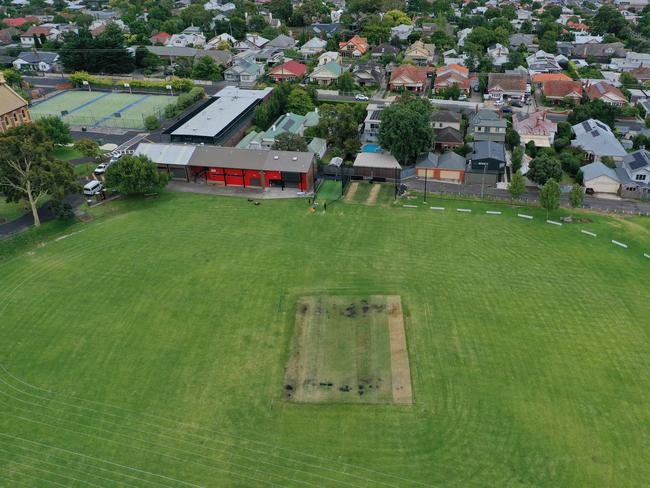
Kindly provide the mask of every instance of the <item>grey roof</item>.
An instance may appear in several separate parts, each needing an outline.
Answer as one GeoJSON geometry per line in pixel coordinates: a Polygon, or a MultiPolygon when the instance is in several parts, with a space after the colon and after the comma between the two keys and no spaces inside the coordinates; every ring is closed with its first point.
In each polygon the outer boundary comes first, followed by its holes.
{"type": "MultiPolygon", "coordinates": [[[[209,56],[216,62],[219,64],[229,64],[232,60],[232,55],[230,52],[221,50],[209,50],[186,47],[162,46],[145,46],[150,53],[160,56],[169,57],[176,57],[199,58],[205,56],[209,56]]],[[[137,49],[134,45],[131,49],[137,49]]]]}
{"type": "Polygon", "coordinates": [[[606,156],[615,157],[621,157],[627,155],[626,151],[607,125],[599,121],[593,119],[589,119],[573,126],[572,130],[577,137],[571,141],[571,145],[575,147],[579,147],[600,157],[606,156]]]}
{"type": "Polygon", "coordinates": [[[432,115],[431,120],[435,122],[445,122],[460,123],[461,119],[461,114],[458,112],[454,112],[447,110],[441,110],[437,111],[434,111],[432,115]]]}
{"type": "Polygon", "coordinates": [[[232,87],[226,87],[214,96],[219,99],[214,102],[172,132],[171,135],[199,136],[212,137],[218,134],[223,130],[240,115],[259,100],[267,96],[272,90],[272,88],[266,88],[262,90],[243,90],[232,87]]]}
{"type": "Polygon", "coordinates": [[[30,64],[37,63],[42,61],[48,64],[51,64],[55,62],[59,56],[58,53],[53,52],[39,51],[35,52],[29,51],[20,52],[16,60],[22,60],[30,64]]]}
{"type": "Polygon", "coordinates": [[[501,128],[507,128],[507,121],[499,116],[495,111],[489,110],[481,110],[472,117],[471,124],[474,126],[478,125],[481,126],[485,126],[501,128]]]}
{"type": "Polygon", "coordinates": [[[434,137],[434,141],[439,142],[445,142],[458,143],[462,144],[464,141],[463,134],[459,130],[449,127],[437,130],[434,137]]]}
{"type": "Polygon", "coordinates": [[[473,143],[473,152],[467,155],[467,160],[474,160],[493,159],[501,161],[506,161],[505,152],[505,146],[501,143],[490,141],[477,141],[473,143]]]}
{"type": "Polygon", "coordinates": [[[631,169],[635,171],[639,169],[650,165],[650,153],[644,149],[630,153],[623,158],[623,160],[631,169]]]}
{"type": "Polygon", "coordinates": [[[516,48],[523,44],[528,46],[534,44],[534,40],[536,36],[533,34],[527,34],[517,33],[509,36],[509,41],[510,47],[516,48]]]}
{"type": "Polygon", "coordinates": [[[362,152],[357,155],[353,164],[354,167],[388,168],[389,169],[401,169],[401,167],[396,159],[390,153],[372,153],[362,152]]]}
{"type": "Polygon", "coordinates": [[[272,47],[284,49],[290,48],[294,47],[297,43],[293,38],[283,34],[280,34],[275,38],[268,42],[265,47],[272,47]]]}
{"type": "Polygon", "coordinates": [[[615,170],[607,166],[601,162],[598,161],[584,166],[581,169],[583,176],[583,180],[586,182],[592,180],[601,176],[606,176],[618,182],[621,182],[615,170]]]}
{"type": "Polygon", "coordinates": [[[438,164],[438,159],[439,157],[437,153],[431,152],[423,153],[418,156],[416,160],[415,168],[436,168],[438,164]]]}
{"type": "Polygon", "coordinates": [[[448,151],[439,156],[439,162],[438,167],[442,169],[453,169],[460,170],[465,169],[466,165],[466,161],[464,157],[452,151],[448,151]]]}
{"type": "Polygon", "coordinates": [[[211,167],[220,167],[238,169],[296,172],[304,173],[308,172],[313,163],[314,153],[310,152],[299,152],[245,149],[229,147],[176,144],[160,144],[140,143],[134,153],[146,155],[158,164],[211,167]]]}

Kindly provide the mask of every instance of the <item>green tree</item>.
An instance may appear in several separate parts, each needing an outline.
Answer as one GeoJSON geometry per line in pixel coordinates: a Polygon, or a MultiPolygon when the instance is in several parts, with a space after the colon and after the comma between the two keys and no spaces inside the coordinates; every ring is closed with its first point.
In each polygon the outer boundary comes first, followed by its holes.
{"type": "Polygon", "coordinates": [[[510,148],[514,148],[520,145],[520,137],[519,133],[514,130],[510,127],[508,127],[506,131],[505,141],[506,145],[510,148]]]}
{"type": "Polygon", "coordinates": [[[552,179],[559,183],[562,177],[562,169],[560,161],[555,157],[547,153],[543,153],[536,157],[531,161],[529,170],[527,176],[530,180],[540,185],[544,185],[547,181],[552,179]]]}
{"type": "Polygon", "coordinates": [[[519,199],[525,191],[525,179],[520,171],[516,171],[513,175],[511,181],[508,186],[508,191],[513,199],[519,199]]]}
{"type": "Polygon", "coordinates": [[[272,149],[285,151],[304,152],[308,151],[308,146],[305,138],[298,134],[294,134],[286,132],[276,137],[272,149]]]}
{"type": "Polygon", "coordinates": [[[339,91],[345,93],[350,93],[354,90],[355,82],[352,74],[348,71],[341,74],[337,81],[337,86],[339,91]]]}
{"type": "Polygon", "coordinates": [[[100,156],[101,152],[99,145],[96,141],[89,139],[80,139],[75,141],[73,146],[75,150],[79,151],[83,156],[90,157],[96,157],[100,156]]]}
{"type": "Polygon", "coordinates": [[[389,27],[393,27],[404,24],[405,25],[411,25],[412,22],[409,16],[403,12],[399,10],[390,10],[384,14],[383,20],[389,27]]]}
{"type": "Polygon", "coordinates": [[[513,171],[516,172],[520,170],[522,166],[524,150],[520,147],[515,147],[512,152],[512,156],[511,161],[513,171]]]}
{"type": "Polygon", "coordinates": [[[360,147],[360,143],[358,135],[358,128],[359,124],[356,109],[352,104],[336,103],[338,104],[325,104],[319,107],[320,116],[318,125],[315,127],[312,134],[327,140],[328,144],[335,148],[344,158],[349,159],[353,157],[358,151],[360,147]]]}
{"type": "Polygon", "coordinates": [[[71,166],[65,162],[52,160],[49,155],[52,149],[52,144],[43,130],[35,124],[16,127],[0,136],[0,191],[8,202],[27,202],[32,212],[35,226],[40,226],[40,218],[38,212],[38,204],[48,197],[60,199],[67,194],[78,190],[79,186],[71,166]]]}
{"type": "Polygon", "coordinates": [[[570,205],[571,203],[572,208],[579,208],[583,206],[585,195],[584,190],[580,184],[574,184],[571,191],[569,195],[570,205]]]}
{"type": "Polygon", "coordinates": [[[377,15],[371,15],[364,18],[362,22],[362,35],[367,38],[370,44],[378,44],[390,41],[390,26],[386,23],[377,15]]]}
{"type": "Polygon", "coordinates": [[[430,149],[433,133],[430,121],[432,110],[431,104],[426,99],[405,95],[382,112],[378,138],[380,145],[391,153],[401,164],[409,164],[414,162],[417,155],[430,149]]]}
{"type": "Polygon", "coordinates": [[[291,0],[271,0],[268,5],[269,9],[272,13],[274,17],[286,21],[290,19],[293,13],[293,4],[291,0]]]}
{"type": "Polygon", "coordinates": [[[559,184],[556,180],[551,178],[544,184],[540,191],[540,204],[547,212],[547,220],[550,212],[559,208],[561,191],[559,184]]]}
{"type": "Polygon", "coordinates": [[[55,145],[64,145],[72,142],[69,125],[60,118],[56,116],[47,116],[39,119],[34,123],[42,129],[48,139],[55,145]]]}
{"type": "Polygon", "coordinates": [[[307,91],[301,88],[295,88],[290,93],[287,100],[286,110],[289,112],[300,115],[304,115],[314,110],[314,104],[310,96],[307,91]]]}
{"type": "Polygon", "coordinates": [[[117,162],[110,166],[106,172],[106,187],[127,195],[158,193],[167,185],[171,178],[169,174],[160,172],[155,164],[147,156],[135,156],[127,155],[120,158],[117,162]]]}
{"type": "Polygon", "coordinates": [[[192,78],[199,80],[204,80],[219,81],[223,79],[222,74],[222,66],[218,65],[211,56],[202,56],[197,60],[192,69],[192,78]]]}

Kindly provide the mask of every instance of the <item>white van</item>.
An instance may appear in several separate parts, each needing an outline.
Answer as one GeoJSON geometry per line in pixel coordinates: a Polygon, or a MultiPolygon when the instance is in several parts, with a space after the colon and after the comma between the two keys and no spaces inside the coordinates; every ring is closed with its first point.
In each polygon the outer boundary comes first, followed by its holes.
{"type": "Polygon", "coordinates": [[[95,180],[93,180],[86,184],[83,189],[83,194],[88,196],[92,196],[97,194],[101,192],[103,190],[103,186],[102,182],[95,180]]]}

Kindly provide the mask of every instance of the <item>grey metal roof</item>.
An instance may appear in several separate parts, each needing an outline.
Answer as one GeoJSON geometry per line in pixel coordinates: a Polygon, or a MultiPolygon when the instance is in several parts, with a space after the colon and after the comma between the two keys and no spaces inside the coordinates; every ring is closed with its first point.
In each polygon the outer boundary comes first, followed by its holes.
{"type": "Polygon", "coordinates": [[[423,153],[418,156],[416,160],[416,168],[436,168],[438,164],[438,154],[431,152],[423,153]]]}
{"type": "Polygon", "coordinates": [[[466,161],[464,157],[452,151],[447,151],[439,157],[438,167],[442,169],[448,169],[461,170],[465,169],[466,165],[466,161]]]}
{"type": "Polygon", "coordinates": [[[442,129],[437,130],[434,139],[437,142],[445,142],[460,143],[462,144],[464,140],[463,134],[455,128],[447,127],[442,129]]]}
{"type": "Polygon", "coordinates": [[[437,110],[439,111],[434,111],[432,115],[431,120],[437,122],[452,122],[456,123],[461,121],[461,114],[458,112],[454,112],[447,110],[437,110]]]}
{"type": "Polygon", "coordinates": [[[481,110],[475,114],[471,121],[471,126],[486,126],[500,128],[507,128],[507,121],[499,116],[495,111],[489,110],[485,110],[481,110]]]}
{"type": "Polygon", "coordinates": [[[259,100],[267,96],[272,90],[272,88],[266,88],[262,90],[244,90],[228,86],[214,96],[219,99],[208,106],[202,111],[173,131],[171,135],[212,137],[217,135],[245,111],[259,100]]]}
{"type": "Polygon", "coordinates": [[[650,153],[645,150],[639,150],[634,152],[627,155],[623,160],[626,164],[627,163],[632,170],[637,170],[646,166],[650,166],[650,153]]]}
{"type": "Polygon", "coordinates": [[[388,168],[389,169],[401,169],[401,167],[396,159],[390,153],[370,153],[362,152],[357,155],[353,164],[354,167],[388,168]]]}
{"type": "Polygon", "coordinates": [[[22,60],[26,62],[31,64],[33,63],[44,62],[48,64],[51,64],[55,62],[59,56],[59,54],[52,52],[40,51],[34,52],[28,51],[20,52],[17,58],[18,60],[22,60]]]}
{"type": "Polygon", "coordinates": [[[585,182],[592,180],[601,176],[606,176],[618,182],[621,182],[615,170],[607,166],[601,162],[598,161],[593,163],[586,165],[581,168],[583,174],[583,178],[585,182]]]}
{"type": "Polygon", "coordinates": [[[571,141],[571,145],[575,147],[579,147],[600,157],[604,156],[621,157],[628,155],[626,151],[607,125],[599,121],[593,119],[589,119],[573,126],[572,130],[577,137],[571,141]]]}
{"type": "Polygon", "coordinates": [[[467,159],[472,160],[493,159],[501,161],[505,161],[505,146],[501,143],[490,141],[477,141],[473,143],[473,152],[467,155],[467,159]]]}
{"type": "Polygon", "coordinates": [[[314,159],[314,152],[299,152],[246,149],[229,147],[176,144],[162,144],[140,143],[135,151],[136,155],[146,155],[159,164],[210,167],[220,167],[238,169],[295,172],[304,173],[309,171],[314,159]]]}

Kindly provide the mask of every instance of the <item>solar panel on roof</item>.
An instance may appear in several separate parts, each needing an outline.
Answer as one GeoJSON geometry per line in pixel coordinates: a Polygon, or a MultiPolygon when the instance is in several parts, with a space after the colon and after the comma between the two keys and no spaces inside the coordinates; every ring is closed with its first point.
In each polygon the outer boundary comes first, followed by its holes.
{"type": "Polygon", "coordinates": [[[635,170],[643,167],[649,164],[643,153],[639,152],[637,152],[632,154],[633,158],[633,160],[629,165],[631,169],[635,170]]]}
{"type": "Polygon", "coordinates": [[[598,130],[594,130],[590,132],[590,135],[595,138],[600,136],[600,132],[598,130]]]}
{"type": "Polygon", "coordinates": [[[588,121],[585,121],[581,124],[584,130],[587,131],[591,129],[591,126],[588,121]]]}

